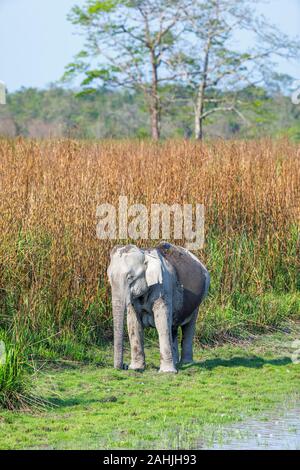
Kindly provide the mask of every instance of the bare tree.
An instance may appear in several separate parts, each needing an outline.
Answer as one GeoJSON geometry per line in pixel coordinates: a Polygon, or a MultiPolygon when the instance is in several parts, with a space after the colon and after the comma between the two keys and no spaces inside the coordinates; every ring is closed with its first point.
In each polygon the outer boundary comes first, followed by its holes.
{"type": "Polygon", "coordinates": [[[282,56],[286,58],[297,57],[299,53],[299,41],[292,40],[266,21],[264,17],[255,17],[255,5],[260,1],[238,0],[196,0],[185,9],[186,32],[187,43],[185,47],[186,54],[181,65],[187,75],[187,80],[193,91],[194,101],[195,139],[203,139],[203,122],[212,114],[220,112],[236,112],[242,120],[246,121],[242,111],[242,103],[237,99],[238,91],[247,86],[261,84],[270,78],[274,70],[274,60],[276,56],[282,56]],[[247,32],[253,46],[241,51],[237,44],[237,32],[247,32]],[[223,93],[218,93],[221,89],[223,93]]]}

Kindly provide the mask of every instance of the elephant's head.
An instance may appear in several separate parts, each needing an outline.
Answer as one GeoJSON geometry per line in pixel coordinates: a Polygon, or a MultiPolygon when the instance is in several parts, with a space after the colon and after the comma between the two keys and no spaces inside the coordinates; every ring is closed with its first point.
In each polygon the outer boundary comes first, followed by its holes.
{"type": "Polygon", "coordinates": [[[160,257],[156,251],[152,252],[143,251],[134,245],[128,245],[124,247],[117,246],[112,250],[110,264],[107,272],[112,290],[112,300],[114,331],[114,368],[123,369],[123,348],[124,326],[124,318],[128,305],[132,303],[133,299],[143,296],[153,284],[162,283],[162,266],[160,257]]]}

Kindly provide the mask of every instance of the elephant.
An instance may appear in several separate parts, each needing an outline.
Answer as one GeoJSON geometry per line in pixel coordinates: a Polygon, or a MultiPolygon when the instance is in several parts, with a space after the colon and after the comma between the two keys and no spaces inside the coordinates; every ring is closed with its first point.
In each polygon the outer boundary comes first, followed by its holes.
{"type": "Polygon", "coordinates": [[[210,276],[206,268],[197,257],[186,249],[166,242],[162,242],[155,247],[142,249],[130,244],[123,246],[118,245],[113,248],[110,255],[110,262],[107,272],[112,292],[112,302],[114,333],[114,367],[118,369],[126,368],[123,363],[124,319],[127,313],[127,323],[131,352],[131,361],[129,368],[135,370],[144,370],[145,366],[144,341],[144,327],[156,327],[159,336],[160,358],[160,372],[177,372],[176,366],[180,363],[189,363],[193,361],[193,339],[199,306],[207,295],[210,283],[210,276]],[[178,327],[182,329],[181,359],[179,362],[178,337],[178,327]]]}

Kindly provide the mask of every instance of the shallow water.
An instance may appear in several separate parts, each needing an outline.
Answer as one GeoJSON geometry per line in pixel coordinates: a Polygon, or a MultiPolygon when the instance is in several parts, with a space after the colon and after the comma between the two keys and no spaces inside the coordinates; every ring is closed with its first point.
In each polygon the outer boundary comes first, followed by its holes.
{"type": "Polygon", "coordinates": [[[206,449],[221,449],[228,450],[232,449],[275,450],[300,450],[300,401],[297,404],[285,411],[279,410],[266,413],[259,419],[249,419],[245,421],[226,426],[213,433],[212,442],[208,443],[199,442],[199,448],[206,449]]]}

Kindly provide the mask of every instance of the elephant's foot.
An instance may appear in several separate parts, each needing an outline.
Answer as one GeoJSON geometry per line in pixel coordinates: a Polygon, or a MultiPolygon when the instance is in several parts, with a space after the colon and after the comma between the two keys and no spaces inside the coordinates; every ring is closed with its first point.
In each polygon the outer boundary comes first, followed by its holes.
{"type": "Polygon", "coordinates": [[[132,370],[139,371],[143,371],[145,368],[145,363],[132,363],[129,365],[129,369],[132,370]]]}
{"type": "Polygon", "coordinates": [[[160,367],[159,372],[170,373],[177,373],[177,369],[175,368],[173,364],[164,364],[163,366],[163,363],[160,367]]]}

